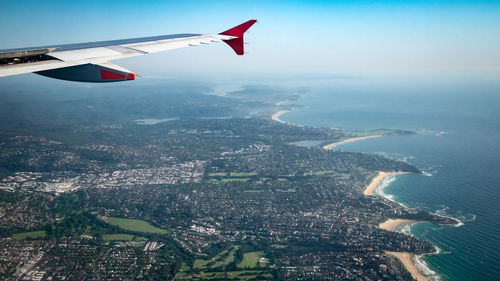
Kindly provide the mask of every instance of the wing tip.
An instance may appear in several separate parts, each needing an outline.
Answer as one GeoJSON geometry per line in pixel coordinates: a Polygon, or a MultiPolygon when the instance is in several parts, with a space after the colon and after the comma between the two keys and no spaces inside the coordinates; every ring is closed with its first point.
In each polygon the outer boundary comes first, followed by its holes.
{"type": "Polygon", "coordinates": [[[238,37],[243,37],[244,33],[254,24],[258,21],[254,19],[252,19],[239,25],[222,32],[218,34],[225,35],[226,35],[238,37]]]}
{"type": "Polygon", "coordinates": [[[237,37],[232,39],[226,40],[222,40],[227,44],[234,50],[237,55],[242,55],[245,53],[244,50],[244,33],[253,25],[258,21],[254,19],[253,19],[220,33],[218,34],[223,35],[227,35],[237,37]]]}

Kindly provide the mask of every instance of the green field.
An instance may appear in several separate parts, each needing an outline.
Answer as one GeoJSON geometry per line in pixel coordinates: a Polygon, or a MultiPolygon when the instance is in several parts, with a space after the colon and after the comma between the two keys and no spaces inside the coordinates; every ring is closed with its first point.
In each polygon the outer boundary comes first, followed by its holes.
{"type": "Polygon", "coordinates": [[[213,173],[209,173],[208,176],[211,177],[215,177],[220,176],[218,177],[223,176],[227,176],[227,173],[225,172],[215,172],[213,173]]]}
{"type": "Polygon", "coordinates": [[[265,257],[265,253],[262,251],[255,251],[257,252],[252,252],[244,253],[243,256],[243,260],[236,266],[239,268],[256,268],[265,266],[267,264],[259,262],[261,258],[265,257]]]}
{"type": "Polygon", "coordinates": [[[267,272],[270,271],[250,270],[243,270],[241,271],[214,272],[203,272],[195,274],[188,274],[184,272],[180,272],[176,274],[174,280],[257,280],[273,280],[273,275],[267,272]]]}
{"type": "Polygon", "coordinates": [[[175,280],[247,280],[268,280],[273,278],[273,276],[266,267],[266,263],[259,264],[260,258],[265,256],[265,253],[261,251],[257,252],[251,252],[243,254],[243,258],[242,262],[238,264],[239,271],[226,271],[225,267],[235,261],[235,254],[240,248],[240,246],[231,246],[231,247],[224,249],[211,259],[196,259],[193,264],[192,270],[187,264],[183,263],[179,271],[175,276],[175,280]]]}
{"type": "Polygon", "coordinates": [[[210,177],[228,177],[226,176],[233,177],[249,177],[257,175],[257,173],[255,172],[230,172],[229,174],[226,172],[215,172],[207,174],[210,177]]]}
{"type": "Polygon", "coordinates": [[[257,173],[255,172],[231,172],[230,175],[232,177],[249,177],[257,175],[257,173]]]}
{"type": "Polygon", "coordinates": [[[222,181],[221,182],[225,183],[230,182],[245,182],[251,179],[247,178],[224,178],[220,180],[222,181]]]}
{"type": "Polygon", "coordinates": [[[103,217],[103,220],[109,224],[117,226],[122,229],[137,232],[157,234],[169,234],[169,230],[162,229],[154,226],[150,223],[146,221],[137,219],[132,219],[113,217],[103,217]]]}
{"type": "Polygon", "coordinates": [[[225,266],[234,261],[235,257],[234,256],[235,252],[239,249],[239,246],[233,246],[229,248],[222,251],[212,258],[208,260],[202,259],[196,259],[194,262],[193,267],[194,269],[198,269],[217,268],[225,266]]]}
{"type": "Polygon", "coordinates": [[[336,172],[332,170],[322,170],[324,171],[320,171],[304,173],[304,176],[313,176],[311,175],[317,176],[321,176],[326,175],[333,174],[336,172]]]}
{"type": "Polygon", "coordinates": [[[13,238],[17,240],[34,239],[42,239],[46,237],[47,235],[46,231],[42,231],[36,231],[26,232],[16,233],[12,235],[12,239],[13,238]]]}
{"type": "Polygon", "coordinates": [[[105,234],[101,236],[104,241],[129,241],[133,240],[134,236],[135,235],[125,234],[105,234]]]}

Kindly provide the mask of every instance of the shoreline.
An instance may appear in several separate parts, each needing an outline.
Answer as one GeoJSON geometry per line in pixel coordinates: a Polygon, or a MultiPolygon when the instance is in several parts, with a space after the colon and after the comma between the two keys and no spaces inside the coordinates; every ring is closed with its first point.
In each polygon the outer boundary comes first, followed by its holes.
{"type": "MultiPolygon", "coordinates": [[[[413,254],[408,252],[399,252],[385,251],[385,253],[390,255],[398,259],[415,280],[420,281],[431,281],[421,273],[418,269],[415,263],[413,254]]],[[[406,174],[408,172],[387,172],[379,171],[377,175],[373,178],[363,191],[363,195],[373,196],[376,189],[385,178],[396,175],[402,174],[406,174]]],[[[383,222],[379,223],[378,227],[383,230],[395,232],[398,227],[405,224],[413,224],[421,222],[417,220],[403,219],[388,219],[383,222]]]]}
{"type": "Polygon", "coordinates": [[[332,149],[333,148],[339,145],[363,140],[373,138],[380,137],[383,135],[370,135],[372,136],[367,136],[350,138],[340,141],[328,144],[323,146],[322,148],[326,150],[332,149]]]}
{"type": "Polygon", "coordinates": [[[420,281],[430,281],[428,278],[423,275],[422,274],[416,267],[413,254],[406,252],[399,252],[385,251],[385,253],[390,255],[400,260],[400,261],[415,280],[420,281]]]}
{"type": "MultiPolygon", "coordinates": [[[[398,252],[384,251],[385,253],[398,259],[415,280],[420,281],[430,281],[430,279],[424,276],[421,271],[417,267],[415,261],[415,255],[408,252],[398,252]]],[[[378,171],[378,173],[363,190],[363,195],[376,196],[374,193],[376,189],[385,178],[392,176],[410,173],[408,172],[388,172],[378,171]]],[[[398,227],[404,224],[415,224],[423,221],[404,219],[387,219],[387,220],[379,224],[378,227],[385,230],[394,232],[398,227]]],[[[322,149],[328,150],[340,145],[372,138],[380,137],[384,135],[369,135],[371,136],[354,137],[335,142],[322,146],[322,149]]],[[[289,122],[282,121],[278,118],[285,113],[293,111],[293,109],[286,110],[279,110],[271,116],[271,119],[280,123],[289,124],[289,122]]]]}
{"type": "Polygon", "coordinates": [[[378,227],[384,230],[390,231],[394,231],[393,232],[400,226],[406,224],[413,224],[418,223],[421,221],[406,219],[389,219],[381,223],[379,223],[378,227]]]}
{"type": "Polygon", "coordinates": [[[371,181],[366,187],[363,191],[363,194],[372,196],[375,194],[373,194],[379,184],[386,178],[391,176],[403,174],[407,174],[409,172],[387,172],[379,171],[378,173],[371,181]]]}
{"type": "Polygon", "coordinates": [[[293,111],[291,110],[279,110],[278,112],[274,113],[271,117],[272,120],[275,121],[282,123],[289,123],[287,122],[283,121],[279,119],[280,116],[285,113],[293,111]]]}
{"type": "MultiPolygon", "coordinates": [[[[425,277],[417,267],[415,261],[415,255],[411,253],[407,252],[401,252],[385,251],[385,253],[391,255],[399,260],[415,280],[420,281],[431,281],[426,277],[425,277]]],[[[398,228],[402,225],[409,224],[415,224],[421,222],[421,221],[405,219],[388,219],[377,226],[384,230],[391,231],[395,232],[397,228],[398,228]]]]}

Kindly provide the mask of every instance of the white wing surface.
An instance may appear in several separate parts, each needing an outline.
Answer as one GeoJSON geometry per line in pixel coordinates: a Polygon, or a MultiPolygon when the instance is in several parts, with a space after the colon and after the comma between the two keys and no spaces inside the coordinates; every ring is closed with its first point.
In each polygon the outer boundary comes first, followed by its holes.
{"type": "Polygon", "coordinates": [[[33,72],[42,75],[58,79],[86,82],[110,82],[130,80],[135,80],[135,73],[108,62],[112,60],[181,48],[222,41],[226,42],[239,55],[243,54],[243,33],[254,24],[256,20],[251,20],[219,34],[206,35],[200,34],[179,34],[139,38],[83,43],[18,49],[0,50],[0,77],[33,72]]]}

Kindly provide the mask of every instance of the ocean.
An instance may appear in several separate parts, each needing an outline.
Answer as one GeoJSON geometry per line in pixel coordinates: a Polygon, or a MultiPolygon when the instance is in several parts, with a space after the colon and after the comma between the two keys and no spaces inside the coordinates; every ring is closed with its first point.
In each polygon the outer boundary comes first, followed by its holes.
{"type": "Polygon", "coordinates": [[[460,78],[445,77],[441,79],[409,78],[390,79],[354,77],[315,81],[309,93],[292,102],[296,105],[295,110],[281,115],[280,120],[296,124],[355,130],[365,130],[381,128],[411,130],[418,134],[374,138],[342,145],[333,149],[382,154],[394,159],[409,162],[424,171],[425,175],[407,174],[386,179],[376,192],[409,207],[459,219],[460,225],[455,227],[434,225],[427,223],[416,224],[403,230],[419,238],[430,241],[439,249],[439,253],[418,258],[417,267],[432,280],[500,280],[500,84],[492,80],[478,78],[474,79],[465,75],[460,78]]]}

